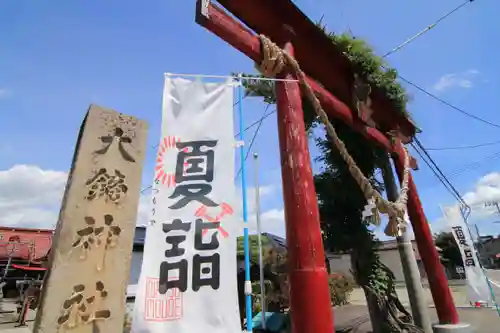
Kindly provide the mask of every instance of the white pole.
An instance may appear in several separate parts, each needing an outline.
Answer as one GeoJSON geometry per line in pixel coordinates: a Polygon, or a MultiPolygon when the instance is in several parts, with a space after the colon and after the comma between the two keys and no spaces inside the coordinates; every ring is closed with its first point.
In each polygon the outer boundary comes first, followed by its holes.
{"type": "Polygon", "coordinates": [[[255,199],[256,209],[256,216],[258,239],[259,263],[260,274],[261,306],[261,317],[262,329],[266,331],[266,316],[265,318],[266,310],[265,291],[263,259],[262,246],[261,238],[260,203],[260,196],[259,177],[259,173],[258,154],[254,153],[253,155],[255,163],[255,189],[256,195],[255,199]]]}
{"type": "MultiPolygon", "coordinates": [[[[428,312],[428,307],[426,303],[424,291],[422,285],[420,274],[412,244],[407,231],[396,237],[399,252],[401,260],[401,265],[407,290],[411,308],[415,323],[423,332],[428,333],[433,332],[432,326],[428,312]]],[[[394,177],[390,161],[387,157],[381,167],[381,169],[388,200],[393,202],[397,200],[398,190],[394,177]]]]}

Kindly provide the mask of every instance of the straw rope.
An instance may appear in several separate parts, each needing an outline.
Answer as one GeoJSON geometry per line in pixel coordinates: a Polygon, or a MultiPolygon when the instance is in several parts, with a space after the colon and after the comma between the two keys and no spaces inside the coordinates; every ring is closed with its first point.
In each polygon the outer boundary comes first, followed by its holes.
{"type": "Polygon", "coordinates": [[[396,201],[392,202],[384,199],[380,193],[374,189],[370,182],[364,175],[350,155],[345,145],[338,135],[310,85],[306,82],[305,75],[298,63],[293,57],[284,50],[279,47],[264,35],[259,35],[260,40],[263,53],[263,60],[258,66],[259,70],[265,75],[269,77],[274,77],[285,69],[288,64],[290,66],[299,82],[304,89],[307,96],[311,103],[316,114],[325,125],[327,133],[332,140],[335,146],[346,163],[351,174],[360,187],[364,195],[367,200],[373,199],[378,212],[374,212],[376,216],[373,220],[379,224],[380,219],[377,213],[387,214],[389,218],[389,222],[384,231],[388,236],[395,236],[400,235],[406,227],[405,218],[406,207],[408,196],[409,162],[409,155],[405,147],[403,149],[404,155],[404,169],[400,192],[396,201]]]}

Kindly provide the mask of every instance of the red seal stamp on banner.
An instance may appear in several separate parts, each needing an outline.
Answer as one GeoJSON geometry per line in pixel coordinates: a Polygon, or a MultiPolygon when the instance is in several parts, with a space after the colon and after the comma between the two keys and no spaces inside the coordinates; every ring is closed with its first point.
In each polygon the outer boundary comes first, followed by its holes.
{"type": "Polygon", "coordinates": [[[177,288],[167,290],[166,294],[159,294],[159,278],[148,278],[146,280],[146,294],[144,307],[144,320],[152,322],[160,322],[173,321],[181,319],[183,315],[183,293],[177,288]]]}

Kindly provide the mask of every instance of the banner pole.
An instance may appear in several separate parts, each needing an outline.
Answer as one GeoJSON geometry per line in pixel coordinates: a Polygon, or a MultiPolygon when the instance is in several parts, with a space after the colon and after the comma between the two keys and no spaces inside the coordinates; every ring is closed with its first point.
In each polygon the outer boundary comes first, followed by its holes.
{"type": "MultiPolygon", "coordinates": [[[[245,282],[244,289],[246,301],[246,318],[247,322],[246,324],[248,332],[252,332],[252,296],[251,298],[252,290],[250,275],[250,252],[249,245],[248,222],[246,177],[245,158],[244,144],[242,144],[240,148],[241,178],[243,219],[245,227],[244,228],[244,242],[245,264],[245,282]]],[[[239,128],[240,132],[239,137],[240,141],[244,143],[244,129],[243,114],[242,101],[243,89],[240,78],[237,90],[239,121],[239,128]]]]}
{"type": "Polygon", "coordinates": [[[262,329],[266,331],[266,308],[267,308],[265,295],[266,293],[265,289],[264,272],[263,252],[262,245],[262,237],[260,213],[260,191],[259,174],[259,170],[258,153],[254,153],[254,157],[255,179],[255,190],[256,194],[255,198],[256,212],[256,216],[258,239],[259,262],[260,280],[260,291],[261,313],[261,321],[262,329]]]}

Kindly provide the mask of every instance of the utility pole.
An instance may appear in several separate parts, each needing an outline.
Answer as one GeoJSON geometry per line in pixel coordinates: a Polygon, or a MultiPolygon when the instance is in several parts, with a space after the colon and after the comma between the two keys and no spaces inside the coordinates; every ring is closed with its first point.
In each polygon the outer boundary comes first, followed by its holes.
{"type": "Polygon", "coordinates": [[[487,207],[492,206],[496,207],[498,215],[499,213],[500,215],[500,207],[498,202],[496,201],[487,201],[489,202],[485,202],[485,206],[487,207]]]}
{"type": "MultiPolygon", "coordinates": [[[[486,271],[483,265],[481,258],[482,257],[479,251],[479,246],[477,249],[477,253],[481,267],[491,294],[491,299],[495,305],[498,314],[500,317],[500,307],[496,300],[495,292],[494,291],[490,280],[486,273],[486,271]]],[[[490,201],[485,203],[485,207],[492,206],[496,207],[497,211],[497,212],[500,216],[500,210],[499,203],[496,201],[490,201]]],[[[479,231],[477,224],[475,224],[476,230],[478,234],[478,246],[481,245],[481,249],[484,249],[483,246],[480,236],[479,231]]],[[[492,223],[500,223],[500,221],[496,221],[492,223]]]]}
{"type": "MultiPolygon", "coordinates": [[[[489,202],[485,202],[485,207],[489,207],[493,206],[496,207],[497,211],[497,212],[500,216],[500,207],[498,201],[487,201],[489,202]]],[[[500,221],[495,221],[492,223],[500,223],[500,221]]]]}
{"type": "Polygon", "coordinates": [[[258,239],[259,262],[260,276],[260,286],[261,308],[261,320],[262,328],[265,332],[266,328],[266,303],[265,292],[263,255],[262,251],[261,230],[260,207],[260,194],[259,171],[258,154],[254,153],[253,155],[255,163],[254,170],[255,168],[255,189],[256,195],[255,199],[256,209],[256,216],[258,239]]]}
{"type": "MultiPolygon", "coordinates": [[[[396,237],[398,248],[400,254],[402,267],[411,308],[415,323],[415,325],[423,329],[425,333],[432,333],[433,331],[430,319],[420,276],[420,272],[416,260],[412,245],[407,232],[405,230],[401,235],[396,237]]],[[[385,158],[381,168],[388,199],[394,202],[396,201],[398,192],[389,158],[385,158]]]]}
{"type": "MultiPolygon", "coordinates": [[[[478,256],[482,256],[481,255],[484,250],[484,249],[479,229],[477,224],[474,224],[477,235],[477,244],[478,256]]],[[[485,202],[485,207],[495,207],[497,210],[497,212],[500,216],[500,207],[498,202],[496,201],[489,201],[485,202]]],[[[500,221],[495,221],[491,222],[496,224],[500,223],[500,221]]],[[[483,263],[480,259],[481,264],[483,264],[483,263]]]]}

